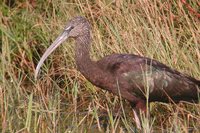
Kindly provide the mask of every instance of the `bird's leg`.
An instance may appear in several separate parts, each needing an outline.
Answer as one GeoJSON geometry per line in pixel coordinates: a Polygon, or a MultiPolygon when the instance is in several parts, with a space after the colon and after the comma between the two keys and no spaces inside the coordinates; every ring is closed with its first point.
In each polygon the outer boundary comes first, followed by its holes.
{"type": "Polygon", "coordinates": [[[146,105],[145,101],[142,100],[138,102],[135,107],[136,108],[140,110],[145,113],[146,113],[147,109],[146,111],[146,105]]]}
{"type": "Polygon", "coordinates": [[[131,103],[133,110],[132,108],[134,116],[134,117],[136,124],[137,128],[141,130],[142,126],[141,128],[141,124],[140,111],[145,114],[146,114],[146,106],[145,101],[142,100],[140,101],[135,104],[136,103],[131,103]],[[138,116],[139,113],[139,118],[138,116]]]}

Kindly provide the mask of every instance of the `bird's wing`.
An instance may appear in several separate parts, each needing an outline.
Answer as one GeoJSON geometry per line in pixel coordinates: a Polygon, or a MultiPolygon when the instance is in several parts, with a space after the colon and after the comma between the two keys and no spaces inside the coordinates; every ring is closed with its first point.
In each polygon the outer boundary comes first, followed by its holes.
{"type": "Polygon", "coordinates": [[[149,58],[143,57],[137,55],[123,54],[114,54],[116,55],[109,56],[98,62],[102,68],[108,71],[119,78],[120,79],[126,80],[129,85],[131,86],[129,91],[131,91],[141,97],[148,93],[150,97],[150,100],[155,101],[161,98],[165,101],[164,96],[168,95],[169,96],[176,100],[178,100],[182,98],[184,99],[193,97],[197,98],[197,92],[196,85],[200,87],[200,81],[197,80],[191,77],[174,70],[167,66],[155,60],[149,58]]]}

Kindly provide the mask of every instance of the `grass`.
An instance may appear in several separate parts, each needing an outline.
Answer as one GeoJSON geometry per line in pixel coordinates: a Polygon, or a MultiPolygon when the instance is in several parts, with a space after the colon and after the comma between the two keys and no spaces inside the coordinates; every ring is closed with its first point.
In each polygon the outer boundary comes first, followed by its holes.
{"type": "MultiPolygon", "coordinates": [[[[0,114],[1,132],[121,132],[186,132],[192,132],[197,133],[200,129],[200,108],[199,104],[187,103],[176,104],[150,103],[150,117],[142,117],[143,131],[139,131],[135,128],[135,124],[130,106],[126,101],[94,86],[83,77],[76,69],[74,58],[74,40],[67,41],[50,56],[43,66],[41,76],[38,82],[34,82],[34,75],[35,67],[41,56],[49,45],[57,36],[62,30],[66,22],[71,18],[78,15],[82,15],[88,18],[93,28],[92,33],[93,40],[91,52],[91,56],[94,60],[98,60],[106,55],[114,53],[134,53],[156,59],[165,64],[182,72],[197,78],[200,78],[200,22],[196,15],[188,10],[188,9],[180,0],[176,1],[167,0],[163,1],[155,0],[151,1],[139,0],[141,1],[126,0],[128,1],[119,0],[114,2],[110,0],[97,1],[81,0],[71,0],[67,1],[55,0],[54,1],[46,0],[42,1],[26,0],[17,1],[10,7],[5,4],[7,0],[3,0],[0,4],[0,58],[0,114]]],[[[196,0],[189,3],[194,10],[199,11],[198,1],[196,0]]]]}

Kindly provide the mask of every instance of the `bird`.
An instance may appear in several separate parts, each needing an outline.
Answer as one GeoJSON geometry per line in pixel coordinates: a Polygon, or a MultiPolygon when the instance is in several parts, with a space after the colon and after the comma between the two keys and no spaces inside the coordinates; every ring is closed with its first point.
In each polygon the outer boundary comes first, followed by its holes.
{"type": "Polygon", "coordinates": [[[81,16],[77,16],[69,20],[63,31],[44,53],[39,62],[36,68],[35,73],[35,79],[37,79],[38,74],[41,67],[47,57],[62,43],[69,38],[75,38],[75,61],[78,69],[84,77],[94,85],[100,88],[108,91],[114,94],[120,96],[130,102],[131,107],[137,110],[146,111],[146,102],[164,102],[166,103],[173,102],[177,103],[181,101],[193,102],[197,102],[199,98],[200,81],[188,75],[179,72],[156,60],[138,55],[132,54],[117,54],[117,53],[105,56],[105,57],[97,61],[93,61],[90,57],[90,46],[92,41],[91,34],[91,26],[89,22],[85,17],[81,16]]]}

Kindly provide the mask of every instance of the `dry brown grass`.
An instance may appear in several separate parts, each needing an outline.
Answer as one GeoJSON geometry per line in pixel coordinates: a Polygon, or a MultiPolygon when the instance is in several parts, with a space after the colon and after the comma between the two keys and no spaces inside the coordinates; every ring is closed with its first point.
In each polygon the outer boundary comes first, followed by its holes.
{"type": "MultiPolygon", "coordinates": [[[[200,129],[200,108],[199,104],[180,104],[176,105],[156,103],[152,103],[150,109],[151,117],[143,119],[144,131],[137,131],[129,104],[115,96],[94,86],[90,83],[77,71],[74,62],[74,58],[73,41],[68,41],[56,50],[48,59],[42,69],[41,77],[38,82],[35,82],[33,77],[36,65],[40,57],[48,46],[62,30],[67,20],[78,15],[82,15],[88,18],[91,23],[93,28],[92,32],[93,38],[91,53],[91,57],[95,60],[112,53],[134,53],[156,59],[180,71],[198,78],[200,77],[200,22],[198,17],[185,6],[181,0],[174,1],[168,0],[163,1],[155,0],[151,1],[143,0],[136,1],[128,0],[127,1],[119,0],[114,1],[106,0],[100,1],[78,0],[60,1],[62,0],[46,1],[28,1],[16,2],[13,7],[5,6],[5,0],[0,3],[0,29],[1,33],[0,44],[1,48],[0,92],[0,111],[1,115],[0,119],[1,125],[0,131],[5,132],[105,132],[179,132],[198,132],[200,129]]],[[[189,3],[194,10],[199,11],[199,2],[195,0],[189,3]]]]}

